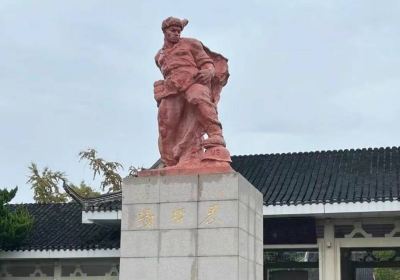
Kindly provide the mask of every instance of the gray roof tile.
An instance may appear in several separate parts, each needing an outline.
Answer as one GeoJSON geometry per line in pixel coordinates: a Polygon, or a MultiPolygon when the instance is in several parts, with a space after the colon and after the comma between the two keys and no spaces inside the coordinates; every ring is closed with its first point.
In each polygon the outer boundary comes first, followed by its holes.
{"type": "Polygon", "coordinates": [[[106,227],[93,224],[82,224],[82,209],[80,205],[76,203],[54,203],[52,204],[32,204],[10,205],[12,209],[22,206],[26,208],[33,217],[34,221],[33,229],[23,243],[8,250],[76,250],[99,249],[112,249],[119,248],[120,244],[120,230],[119,226],[113,227],[106,227]]]}
{"type": "Polygon", "coordinates": [[[232,156],[232,167],[241,174],[263,193],[265,205],[301,204],[347,202],[382,201],[399,200],[400,182],[400,156],[399,147],[387,148],[363,149],[281,154],[232,156]]]}

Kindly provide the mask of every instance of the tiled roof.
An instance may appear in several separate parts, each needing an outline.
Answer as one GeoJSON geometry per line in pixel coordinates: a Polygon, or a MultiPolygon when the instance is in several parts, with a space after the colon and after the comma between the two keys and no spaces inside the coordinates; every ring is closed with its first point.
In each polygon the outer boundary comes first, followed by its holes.
{"type": "MultiPolygon", "coordinates": [[[[240,173],[264,194],[264,204],[271,205],[322,203],[342,202],[387,201],[399,200],[400,186],[400,148],[348,150],[261,155],[232,156],[232,167],[240,173]]],[[[117,210],[121,209],[121,191],[91,199],[86,199],[77,196],[73,198],[81,203],[53,204],[24,204],[35,220],[32,232],[21,245],[10,250],[59,250],[64,249],[75,250],[120,248],[120,226],[106,227],[93,224],[81,224],[82,211],[117,210]]],[[[16,206],[10,205],[11,209],[16,206]]]]}
{"type": "MultiPolygon", "coordinates": [[[[232,156],[232,167],[263,193],[265,205],[306,204],[322,203],[347,202],[392,201],[400,199],[400,147],[384,148],[330,151],[255,155],[232,156]]],[[[94,210],[101,210],[109,208],[116,209],[121,209],[121,193],[115,193],[113,197],[109,194],[93,199],[84,199],[85,209],[94,210]]]]}
{"type": "MultiPolygon", "coordinates": [[[[64,204],[60,203],[58,204],[22,204],[17,206],[24,206],[34,218],[34,223],[33,228],[26,240],[16,248],[12,248],[9,250],[75,250],[98,249],[110,249],[119,248],[120,244],[120,230],[119,225],[115,227],[106,227],[93,224],[82,224],[82,209],[80,205],[76,203],[68,203],[64,204]]],[[[11,208],[15,208],[17,205],[10,205],[11,208]]]]}
{"type": "Polygon", "coordinates": [[[314,152],[261,155],[232,156],[232,167],[246,178],[263,193],[265,205],[301,204],[347,202],[391,201],[399,200],[400,186],[400,147],[347,150],[314,152]]]}

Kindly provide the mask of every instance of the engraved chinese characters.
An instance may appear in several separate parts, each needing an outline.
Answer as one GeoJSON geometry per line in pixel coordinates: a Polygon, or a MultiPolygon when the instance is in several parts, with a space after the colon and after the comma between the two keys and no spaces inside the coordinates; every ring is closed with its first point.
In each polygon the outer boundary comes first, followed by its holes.
{"type": "Polygon", "coordinates": [[[210,206],[209,205],[206,218],[200,223],[210,224],[213,224],[216,220],[218,215],[219,209],[220,206],[218,204],[214,204],[210,206]]]}
{"type": "Polygon", "coordinates": [[[154,224],[154,214],[151,209],[147,208],[142,208],[144,209],[141,209],[137,216],[137,223],[141,225],[142,227],[146,227],[148,228],[153,226],[154,224]]]}
{"type": "MultiPolygon", "coordinates": [[[[155,216],[158,215],[150,208],[143,207],[145,208],[139,208],[137,213],[135,222],[138,228],[151,228],[155,226],[155,221],[159,219],[155,216]]],[[[200,224],[205,224],[210,225],[215,224],[217,221],[219,225],[223,225],[223,221],[218,217],[220,210],[220,204],[214,204],[208,206],[206,213],[199,217],[200,224]]],[[[183,224],[185,217],[185,206],[174,208],[174,209],[170,210],[170,223],[175,224],[183,224]]]]}
{"type": "Polygon", "coordinates": [[[174,209],[171,216],[172,216],[171,220],[175,223],[182,223],[184,218],[185,211],[184,208],[178,208],[174,209]]]}

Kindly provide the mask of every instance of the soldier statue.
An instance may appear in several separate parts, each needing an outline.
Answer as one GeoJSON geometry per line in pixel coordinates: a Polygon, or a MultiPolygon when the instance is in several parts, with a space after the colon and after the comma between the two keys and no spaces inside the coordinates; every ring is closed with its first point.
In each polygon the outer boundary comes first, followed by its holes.
{"type": "Polygon", "coordinates": [[[222,132],[222,127],[218,117],[217,106],[222,88],[226,84],[229,77],[227,59],[223,56],[210,50],[199,41],[195,39],[181,37],[181,32],[188,23],[188,20],[169,17],[162,22],[162,30],[164,34],[164,45],[156,54],[155,61],[165,79],[154,82],[154,95],[158,108],[159,146],[162,161],[166,168],[218,168],[223,167],[230,168],[231,159],[222,132]]]}

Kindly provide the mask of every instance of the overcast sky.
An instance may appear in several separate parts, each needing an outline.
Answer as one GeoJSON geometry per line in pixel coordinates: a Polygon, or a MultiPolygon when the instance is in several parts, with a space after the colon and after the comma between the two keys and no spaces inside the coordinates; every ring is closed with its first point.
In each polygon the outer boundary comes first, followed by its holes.
{"type": "Polygon", "coordinates": [[[162,77],[154,63],[154,55],[162,45],[161,21],[169,15],[190,19],[182,36],[198,38],[207,46],[229,58],[231,77],[222,94],[219,111],[228,148],[233,155],[274,153],[388,146],[400,146],[400,1],[352,0],[323,0],[183,1],[170,1],[30,0],[0,0],[0,188],[18,185],[20,190],[14,202],[32,202],[32,192],[26,183],[29,162],[36,162],[40,168],[47,166],[54,170],[64,171],[72,182],[78,183],[83,179],[91,183],[90,170],[86,163],[77,161],[79,151],[91,147],[96,148],[104,158],[121,162],[127,167],[131,165],[148,167],[158,159],[156,114],[157,110],[152,91],[153,82],[162,77]]]}

